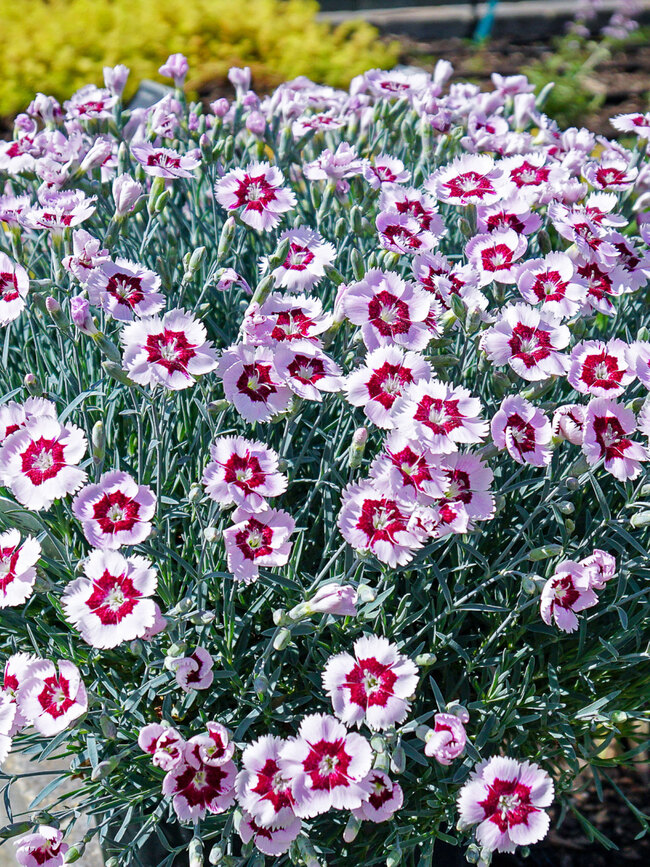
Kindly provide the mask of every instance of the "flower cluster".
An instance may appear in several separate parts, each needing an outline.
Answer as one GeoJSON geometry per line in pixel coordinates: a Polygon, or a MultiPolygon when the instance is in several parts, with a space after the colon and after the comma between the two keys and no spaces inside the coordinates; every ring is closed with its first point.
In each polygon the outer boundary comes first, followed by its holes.
{"type": "Polygon", "coordinates": [[[82,807],[68,807],[48,786],[33,824],[15,830],[17,863],[53,867],[78,858],[71,831],[81,808],[98,817],[81,846],[96,836],[121,867],[141,864],[148,841],[165,839],[166,860],[242,862],[265,855],[297,864],[399,862],[430,864],[435,837],[470,845],[468,859],[488,865],[492,853],[538,842],[549,828],[555,776],[563,816],[577,769],[584,775],[608,738],[626,738],[625,762],[642,749],[644,632],[648,624],[650,405],[650,331],[646,320],[650,257],[650,117],[633,113],[613,119],[621,140],[557,126],[524,76],[493,76],[491,89],[452,80],[452,65],[440,60],[431,71],[367,71],[343,91],[298,78],[261,97],[251,89],[250,69],[231,69],[234,98],[190,104],[183,91],[189,64],[177,53],[160,68],[175,86],[151,106],[126,105],[121,97],[129,70],[106,68],[104,86],[87,85],[62,104],[42,93],[16,118],[13,140],[0,143],[0,590],[5,637],[0,701],[0,761],[13,747],[45,761],[52,752],[68,758],[82,807]]]}

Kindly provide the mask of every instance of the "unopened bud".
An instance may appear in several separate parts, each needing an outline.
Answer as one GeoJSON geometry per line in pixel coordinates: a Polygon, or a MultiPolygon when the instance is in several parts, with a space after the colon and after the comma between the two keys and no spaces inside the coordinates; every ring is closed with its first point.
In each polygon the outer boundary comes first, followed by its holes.
{"type": "Polygon", "coordinates": [[[278,246],[273,254],[269,258],[269,264],[272,268],[276,268],[282,265],[286,260],[290,250],[291,242],[290,238],[285,238],[278,246]]]}
{"type": "Polygon", "coordinates": [[[572,515],[575,511],[575,507],[573,503],[569,501],[561,501],[556,505],[561,513],[566,516],[572,515]]]}
{"type": "Polygon", "coordinates": [[[639,529],[650,525],[650,510],[643,510],[633,515],[630,520],[631,526],[636,529],[639,529]]]}
{"type": "Polygon", "coordinates": [[[397,867],[402,861],[402,851],[398,844],[395,844],[389,851],[386,860],[386,867],[397,867]]]}
{"type": "Polygon", "coordinates": [[[112,361],[102,361],[102,367],[107,374],[112,378],[121,383],[130,386],[134,386],[135,384],[128,376],[127,374],[120,365],[112,361]]]}
{"type": "Polygon", "coordinates": [[[110,775],[117,765],[119,761],[118,757],[116,755],[110,759],[98,763],[91,773],[91,780],[94,782],[100,781],[110,775]]]}
{"type": "Polygon", "coordinates": [[[406,765],[406,755],[403,747],[398,745],[393,751],[392,754],[390,766],[392,772],[396,774],[400,774],[404,772],[406,765]]]}
{"type": "Polygon", "coordinates": [[[208,412],[213,415],[221,413],[226,411],[230,408],[231,404],[230,402],[224,399],[219,399],[221,400],[211,401],[207,406],[208,412]]]}
{"type": "Polygon", "coordinates": [[[562,546],[557,544],[550,544],[536,548],[531,551],[528,556],[530,561],[538,561],[558,556],[562,553],[562,546]]]}
{"type": "Polygon", "coordinates": [[[189,867],[203,867],[203,844],[201,839],[195,836],[190,842],[188,847],[189,867]]]}
{"type": "Polygon", "coordinates": [[[564,526],[568,534],[572,534],[575,530],[576,526],[575,522],[570,518],[566,518],[565,523],[564,521],[564,526]]]}
{"type": "Polygon", "coordinates": [[[193,484],[190,488],[187,496],[188,502],[193,503],[198,501],[202,498],[203,494],[203,490],[200,484],[193,484]]]}
{"type": "Polygon", "coordinates": [[[236,223],[235,218],[231,216],[225,220],[220,236],[217,253],[218,260],[222,259],[229,250],[232,244],[234,238],[236,223]]]}
{"type": "Polygon", "coordinates": [[[157,203],[158,201],[165,191],[165,180],[161,177],[154,177],[149,193],[147,207],[149,215],[152,216],[157,212],[157,203]]]}
{"type": "Polygon", "coordinates": [[[99,348],[102,353],[112,362],[117,363],[121,361],[121,355],[119,350],[112,341],[108,340],[103,333],[98,331],[92,335],[92,338],[99,348]]]}
{"type": "Polygon", "coordinates": [[[628,714],[623,711],[614,711],[611,715],[611,719],[613,723],[617,725],[625,723],[628,719],[628,714]]]}
{"type": "Polygon", "coordinates": [[[262,698],[269,692],[270,686],[268,679],[264,674],[260,674],[255,678],[254,683],[254,689],[258,697],[262,698]]]}
{"type": "Polygon", "coordinates": [[[219,844],[215,844],[210,851],[208,857],[208,861],[210,865],[217,865],[221,863],[224,855],[223,848],[219,844]]]}
{"type": "Polygon", "coordinates": [[[203,535],[205,540],[210,543],[214,543],[219,539],[221,534],[218,528],[211,526],[207,526],[203,531],[203,535]]]}
{"type": "Polygon", "coordinates": [[[376,591],[368,585],[364,584],[360,584],[357,590],[358,598],[361,603],[368,603],[373,602],[376,598],[376,591]]]}
{"type": "Polygon", "coordinates": [[[0,830],[0,839],[7,839],[22,834],[27,833],[32,827],[32,822],[16,822],[3,826],[0,830]]]}
{"type": "Polygon", "coordinates": [[[548,233],[545,229],[541,229],[537,234],[538,243],[542,253],[547,254],[551,252],[552,248],[551,241],[548,233]]]}
{"type": "Polygon", "coordinates": [[[473,843],[469,845],[466,851],[465,856],[466,861],[471,864],[478,864],[480,857],[480,848],[475,844],[473,843]]]}
{"type": "Polygon", "coordinates": [[[343,832],[343,838],[346,843],[352,843],[356,838],[361,827],[361,820],[351,814],[343,832]]]}
{"type": "Polygon", "coordinates": [[[292,638],[291,631],[285,627],[281,627],[278,631],[273,640],[273,646],[276,651],[284,651],[290,643],[292,638]]]}
{"type": "Polygon", "coordinates": [[[131,641],[129,645],[130,652],[137,657],[141,657],[144,652],[144,644],[141,639],[138,638],[131,641]]]}
{"type": "Polygon", "coordinates": [[[579,480],[572,476],[569,476],[565,481],[565,485],[568,491],[574,492],[578,490],[580,486],[579,480]]]}
{"type": "Polygon", "coordinates": [[[352,469],[356,469],[361,466],[368,436],[368,431],[366,427],[362,427],[357,429],[353,435],[349,453],[348,465],[352,469]]]}
{"type": "Polygon", "coordinates": [[[105,454],[105,447],[106,441],[103,421],[97,421],[93,427],[91,435],[92,449],[92,455],[93,459],[96,463],[100,463],[104,460],[105,454]]]}
{"type": "Polygon", "coordinates": [[[70,847],[67,851],[64,856],[64,863],[73,863],[80,859],[85,852],[86,845],[82,840],[75,845],[70,847]]]}
{"type": "Polygon", "coordinates": [[[117,725],[106,713],[102,713],[99,718],[100,728],[104,737],[110,740],[115,739],[118,733],[117,725]]]}
{"type": "Polygon", "coordinates": [[[30,395],[35,396],[41,396],[43,392],[41,384],[37,376],[32,373],[27,373],[24,378],[23,383],[30,395]]]}
{"type": "Polygon", "coordinates": [[[420,667],[428,667],[433,665],[436,663],[437,659],[436,655],[432,653],[422,653],[415,657],[415,664],[420,667]]]}
{"type": "Polygon", "coordinates": [[[186,283],[189,282],[199,269],[206,252],[206,248],[204,246],[200,246],[184,257],[183,262],[185,270],[182,283],[186,283]]]}

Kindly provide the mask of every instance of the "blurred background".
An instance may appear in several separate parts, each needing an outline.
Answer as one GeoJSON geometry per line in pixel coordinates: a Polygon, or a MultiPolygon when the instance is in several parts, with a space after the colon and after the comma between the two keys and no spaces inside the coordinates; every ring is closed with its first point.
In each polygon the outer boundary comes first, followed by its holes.
{"type": "Polygon", "coordinates": [[[399,64],[430,67],[441,57],[453,62],[457,78],[484,83],[494,71],[506,76],[524,71],[540,89],[551,80],[556,84],[546,109],[564,125],[589,125],[595,132],[613,135],[607,119],[617,113],[648,109],[650,85],[650,0],[493,0],[481,2],[398,0],[291,0],[0,0],[0,133],[10,134],[12,118],[26,107],[37,90],[64,99],[84,83],[102,83],[102,66],[123,63],[132,69],[126,98],[132,97],[142,79],[162,81],[156,70],[170,53],[182,52],[190,59],[189,94],[207,101],[230,93],[225,76],[230,65],[250,65],[255,89],[264,93],[282,81],[299,75],[344,88],[355,75],[371,67],[391,68],[399,64]]]}

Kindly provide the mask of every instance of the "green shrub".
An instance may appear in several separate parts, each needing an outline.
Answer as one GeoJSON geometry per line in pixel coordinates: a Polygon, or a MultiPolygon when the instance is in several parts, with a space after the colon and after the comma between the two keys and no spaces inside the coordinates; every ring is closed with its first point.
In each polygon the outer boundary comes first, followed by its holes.
{"type": "Polygon", "coordinates": [[[251,66],[258,89],[273,86],[284,79],[303,74],[321,82],[337,86],[346,85],[353,76],[372,66],[392,67],[397,59],[398,45],[379,42],[375,28],[363,22],[352,22],[333,29],[327,24],[316,20],[318,4],[312,0],[210,0],[19,0],[0,0],[0,116],[9,116],[23,109],[37,90],[62,98],[90,80],[101,81],[102,66],[123,63],[132,69],[130,84],[132,90],[142,78],[158,78],[157,70],[171,52],[183,51],[190,63],[189,91],[196,91],[212,80],[223,79],[230,65],[245,64],[251,66]]]}

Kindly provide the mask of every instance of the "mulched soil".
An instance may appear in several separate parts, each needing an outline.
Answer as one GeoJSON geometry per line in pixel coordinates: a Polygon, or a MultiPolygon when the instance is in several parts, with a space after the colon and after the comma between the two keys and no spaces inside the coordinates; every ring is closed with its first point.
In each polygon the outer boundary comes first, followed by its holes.
{"type": "MultiPolygon", "coordinates": [[[[403,46],[402,62],[426,67],[431,65],[431,59],[444,58],[453,62],[456,80],[472,80],[481,84],[488,83],[492,72],[508,75],[516,74],[534,61],[553,55],[553,42],[546,40],[528,42],[496,38],[481,46],[459,38],[423,42],[399,36],[403,46]]],[[[595,93],[604,94],[604,103],[597,112],[582,119],[581,123],[597,133],[612,137],[615,133],[608,119],[619,113],[647,110],[650,105],[650,43],[632,43],[612,53],[611,57],[601,62],[589,77],[589,85],[595,93]]]]}

